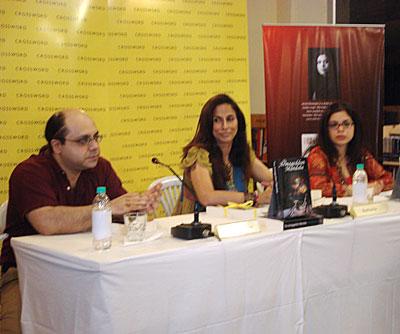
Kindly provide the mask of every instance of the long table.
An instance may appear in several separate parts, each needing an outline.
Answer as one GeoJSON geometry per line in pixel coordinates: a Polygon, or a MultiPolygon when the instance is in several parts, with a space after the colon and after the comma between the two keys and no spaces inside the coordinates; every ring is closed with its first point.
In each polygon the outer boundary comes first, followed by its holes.
{"type": "MultiPolygon", "coordinates": [[[[22,298],[22,326],[25,333],[108,333],[297,333],[335,334],[342,333],[400,333],[400,202],[389,202],[389,213],[380,216],[354,219],[330,220],[322,225],[282,232],[282,222],[268,219],[259,219],[261,229],[260,233],[220,241],[215,238],[187,241],[172,238],[169,233],[170,226],[191,221],[191,215],[165,218],[150,223],[151,228],[164,232],[160,239],[129,246],[123,246],[123,227],[116,225],[113,230],[113,247],[104,253],[92,250],[90,233],[53,236],[33,236],[14,238],[12,244],[17,258],[22,298]]],[[[215,224],[227,221],[202,214],[201,221],[215,224]]]]}

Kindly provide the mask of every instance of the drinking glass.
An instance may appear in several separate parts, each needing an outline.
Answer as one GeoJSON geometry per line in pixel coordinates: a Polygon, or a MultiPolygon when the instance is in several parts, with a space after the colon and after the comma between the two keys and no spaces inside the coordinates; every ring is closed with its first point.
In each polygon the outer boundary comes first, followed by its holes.
{"type": "Polygon", "coordinates": [[[147,220],[147,213],[140,211],[138,212],[131,212],[124,214],[124,224],[126,228],[126,241],[141,241],[144,239],[147,220]]]}

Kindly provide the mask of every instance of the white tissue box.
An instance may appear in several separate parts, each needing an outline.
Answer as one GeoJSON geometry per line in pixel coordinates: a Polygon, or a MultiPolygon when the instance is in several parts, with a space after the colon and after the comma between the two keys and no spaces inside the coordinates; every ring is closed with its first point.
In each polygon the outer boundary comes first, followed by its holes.
{"type": "Polygon", "coordinates": [[[252,219],[256,219],[258,214],[258,209],[253,207],[248,208],[244,209],[240,208],[228,208],[226,209],[222,206],[207,206],[206,208],[206,212],[208,216],[219,218],[241,219],[245,220],[252,219]]]}

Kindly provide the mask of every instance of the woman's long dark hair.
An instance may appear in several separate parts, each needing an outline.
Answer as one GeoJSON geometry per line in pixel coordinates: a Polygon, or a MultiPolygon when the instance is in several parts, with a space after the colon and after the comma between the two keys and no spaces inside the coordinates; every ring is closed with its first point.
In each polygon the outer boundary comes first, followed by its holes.
{"type": "Polygon", "coordinates": [[[338,70],[337,72],[338,66],[337,61],[333,55],[331,49],[321,49],[316,53],[314,55],[311,69],[310,92],[310,99],[315,100],[338,100],[340,96],[339,75],[338,70]],[[317,65],[318,59],[321,55],[325,55],[328,61],[328,66],[327,73],[323,76],[318,72],[317,65]]]}
{"type": "Polygon", "coordinates": [[[336,148],[329,135],[329,129],[328,124],[331,117],[334,113],[345,111],[351,118],[354,125],[354,135],[352,139],[347,145],[346,156],[350,165],[355,167],[356,163],[362,162],[365,152],[365,148],[363,144],[363,133],[361,121],[359,116],[352,108],[350,104],[343,102],[337,102],[330,105],[325,113],[324,113],[320,123],[320,127],[318,137],[318,144],[326,154],[328,156],[329,162],[332,165],[336,163],[338,158],[338,153],[336,148]]]}
{"type": "Polygon", "coordinates": [[[233,141],[231,150],[229,155],[229,159],[232,165],[243,169],[245,174],[246,183],[250,177],[250,149],[247,141],[246,130],[246,125],[244,116],[238,105],[228,95],[220,94],[209,99],[202,108],[195,135],[193,139],[183,148],[183,159],[187,156],[189,150],[194,146],[202,148],[208,151],[213,173],[212,177],[213,183],[215,189],[224,190],[229,177],[226,167],[223,160],[222,153],[213,135],[213,122],[214,112],[217,106],[224,104],[229,104],[235,112],[238,123],[238,131],[233,141]]]}

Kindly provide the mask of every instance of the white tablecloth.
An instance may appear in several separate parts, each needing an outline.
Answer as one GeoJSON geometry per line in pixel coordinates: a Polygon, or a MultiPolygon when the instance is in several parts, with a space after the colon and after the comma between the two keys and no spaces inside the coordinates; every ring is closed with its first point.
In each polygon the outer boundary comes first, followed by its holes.
{"type": "MultiPolygon", "coordinates": [[[[96,252],[91,249],[91,233],[45,237],[39,235],[12,239],[12,243],[17,257],[23,305],[22,324],[25,333],[225,333],[380,333],[400,333],[400,204],[390,202],[390,214],[354,220],[348,217],[340,221],[332,220],[323,225],[282,232],[282,222],[260,218],[262,233],[219,241],[215,238],[187,241],[170,238],[169,227],[190,220],[190,216],[171,217],[157,221],[158,227],[165,233],[160,239],[132,246],[123,246],[121,228],[117,225],[114,229],[113,246],[109,251],[96,252]]],[[[203,216],[202,222],[218,223],[224,220],[203,216]]]]}

